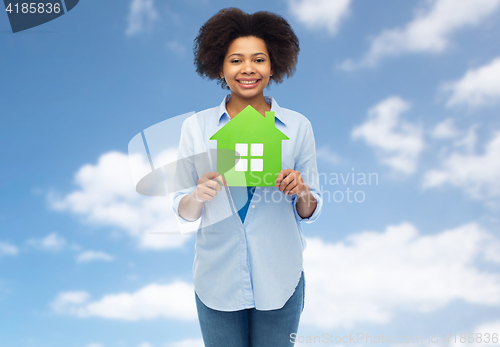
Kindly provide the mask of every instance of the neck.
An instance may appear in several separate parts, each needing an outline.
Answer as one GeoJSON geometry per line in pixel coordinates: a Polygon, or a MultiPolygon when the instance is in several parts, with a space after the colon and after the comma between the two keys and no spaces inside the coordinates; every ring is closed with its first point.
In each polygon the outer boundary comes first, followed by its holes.
{"type": "Polygon", "coordinates": [[[264,97],[263,93],[250,99],[243,98],[236,96],[232,93],[229,101],[226,105],[226,109],[231,119],[235,117],[238,114],[245,108],[250,105],[256,110],[264,116],[266,111],[270,111],[271,106],[267,103],[264,97]]]}

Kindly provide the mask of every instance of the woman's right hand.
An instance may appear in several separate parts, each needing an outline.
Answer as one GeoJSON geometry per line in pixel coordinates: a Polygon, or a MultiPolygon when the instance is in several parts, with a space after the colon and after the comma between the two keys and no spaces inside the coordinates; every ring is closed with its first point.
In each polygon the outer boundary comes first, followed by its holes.
{"type": "Polygon", "coordinates": [[[223,176],[216,172],[205,172],[202,176],[198,181],[198,185],[192,194],[193,199],[199,202],[211,201],[217,194],[217,192],[222,190],[221,185],[228,186],[226,181],[223,176]]]}

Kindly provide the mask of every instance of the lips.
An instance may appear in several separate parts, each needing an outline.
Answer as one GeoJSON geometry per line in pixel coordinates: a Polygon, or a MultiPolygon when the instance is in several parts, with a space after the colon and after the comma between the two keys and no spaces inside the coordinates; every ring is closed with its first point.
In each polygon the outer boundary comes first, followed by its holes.
{"type": "Polygon", "coordinates": [[[261,80],[262,79],[237,79],[236,81],[239,86],[243,88],[247,88],[248,89],[253,88],[259,85],[261,80]]]}
{"type": "Polygon", "coordinates": [[[256,79],[251,80],[247,80],[239,79],[241,80],[236,80],[240,83],[246,85],[250,85],[255,84],[260,80],[256,79]]]}

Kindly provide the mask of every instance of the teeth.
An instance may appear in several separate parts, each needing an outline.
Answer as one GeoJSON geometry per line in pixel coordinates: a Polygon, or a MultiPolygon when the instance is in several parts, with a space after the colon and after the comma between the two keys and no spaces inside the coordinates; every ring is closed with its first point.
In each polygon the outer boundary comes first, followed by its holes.
{"type": "Polygon", "coordinates": [[[242,84],[253,84],[257,83],[257,80],[250,81],[246,81],[240,80],[238,81],[242,84]]]}

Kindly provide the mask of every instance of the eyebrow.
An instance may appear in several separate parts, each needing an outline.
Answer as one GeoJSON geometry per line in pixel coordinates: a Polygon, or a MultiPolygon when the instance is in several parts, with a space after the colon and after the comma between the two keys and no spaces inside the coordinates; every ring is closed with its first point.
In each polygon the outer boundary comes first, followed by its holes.
{"type": "MultiPolygon", "coordinates": [[[[257,53],[252,54],[252,56],[261,55],[261,54],[266,56],[266,57],[268,56],[264,53],[261,52],[257,53]]],[[[243,54],[239,53],[232,53],[232,54],[228,56],[228,58],[234,55],[241,56],[243,56],[243,54]]]]}

